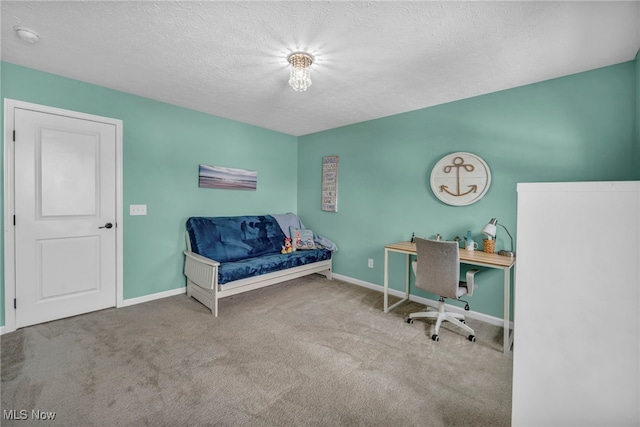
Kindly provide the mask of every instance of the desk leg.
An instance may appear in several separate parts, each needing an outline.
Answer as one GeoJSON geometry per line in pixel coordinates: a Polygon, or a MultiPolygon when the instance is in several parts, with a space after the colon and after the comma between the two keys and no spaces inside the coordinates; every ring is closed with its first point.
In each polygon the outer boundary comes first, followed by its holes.
{"type": "Polygon", "coordinates": [[[510,339],[509,317],[510,315],[510,275],[512,269],[508,268],[503,269],[504,273],[504,311],[503,338],[504,354],[508,354],[511,346],[510,339]]]}
{"type": "Polygon", "coordinates": [[[405,280],[406,278],[405,285],[405,300],[409,300],[410,274],[411,266],[411,258],[409,254],[407,254],[406,257],[406,263],[405,280]]]}
{"type": "Polygon", "coordinates": [[[384,270],[384,298],[383,309],[385,314],[392,310],[399,305],[408,300],[409,296],[409,268],[410,258],[407,254],[407,268],[406,273],[405,294],[405,298],[398,301],[393,305],[389,306],[388,299],[389,288],[388,277],[388,258],[389,250],[385,247],[384,270]]]}
{"type": "Polygon", "coordinates": [[[388,305],[388,249],[385,248],[384,257],[384,307],[383,309],[384,313],[388,313],[389,310],[388,305]]]}

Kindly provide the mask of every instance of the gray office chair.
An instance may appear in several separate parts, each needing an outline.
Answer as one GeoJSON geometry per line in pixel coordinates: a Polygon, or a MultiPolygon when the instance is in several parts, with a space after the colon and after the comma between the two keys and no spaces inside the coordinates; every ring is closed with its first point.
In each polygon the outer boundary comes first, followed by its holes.
{"type": "MultiPolygon", "coordinates": [[[[413,262],[413,269],[416,276],[416,286],[419,288],[439,296],[438,311],[425,311],[409,314],[406,322],[412,324],[415,318],[427,318],[436,319],[435,332],[431,338],[435,341],[439,341],[438,332],[443,321],[448,321],[469,333],[468,340],[475,342],[475,331],[465,324],[464,315],[457,313],[445,311],[445,298],[458,299],[465,295],[472,296],[475,286],[474,279],[475,275],[480,270],[469,270],[466,274],[466,282],[460,282],[460,263],[458,242],[448,241],[438,241],[416,238],[417,260],[413,262]]],[[[468,302],[464,310],[469,310],[468,302]]]]}

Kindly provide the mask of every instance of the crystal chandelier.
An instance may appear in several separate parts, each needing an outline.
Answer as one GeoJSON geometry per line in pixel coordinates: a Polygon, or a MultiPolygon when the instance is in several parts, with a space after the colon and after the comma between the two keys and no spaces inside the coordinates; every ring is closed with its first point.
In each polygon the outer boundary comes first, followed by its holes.
{"type": "Polygon", "coordinates": [[[291,65],[289,84],[296,91],[306,91],[307,89],[312,83],[310,76],[310,67],[313,62],[313,58],[310,54],[302,52],[292,53],[288,58],[288,60],[291,65]]]}

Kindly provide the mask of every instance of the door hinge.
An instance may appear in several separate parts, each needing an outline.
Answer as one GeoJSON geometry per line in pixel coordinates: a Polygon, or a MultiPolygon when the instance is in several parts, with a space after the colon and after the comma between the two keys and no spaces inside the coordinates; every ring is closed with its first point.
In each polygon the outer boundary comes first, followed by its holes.
{"type": "Polygon", "coordinates": [[[16,223],[16,217],[17,216],[13,215],[13,224],[15,227],[16,223]]]}
{"type": "Polygon", "coordinates": [[[16,132],[17,131],[13,130],[13,142],[17,141],[16,140],[16,132]]]}
{"type": "Polygon", "coordinates": [[[14,298],[14,309],[17,309],[17,299],[14,298]]]}

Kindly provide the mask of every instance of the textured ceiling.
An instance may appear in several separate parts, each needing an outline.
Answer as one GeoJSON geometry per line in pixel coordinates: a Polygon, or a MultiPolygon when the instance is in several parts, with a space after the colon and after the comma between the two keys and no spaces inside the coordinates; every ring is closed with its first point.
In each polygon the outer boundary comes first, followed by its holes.
{"type": "Polygon", "coordinates": [[[2,60],[32,68],[155,99],[293,135],[301,135],[418,109],[632,60],[640,47],[640,3],[636,1],[614,2],[426,2],[326,2],[320,1],[272,2],[74,1],[1,1],[2,60]],[[287,54],[301,50],[310,52],[317,59],[312,68],[312,85],[307,92],[294,92],[288,85],[287,54]],[[41,41],[31,46],[18,38],[12,29],[19,24],[39,32],[41,41]]]}

